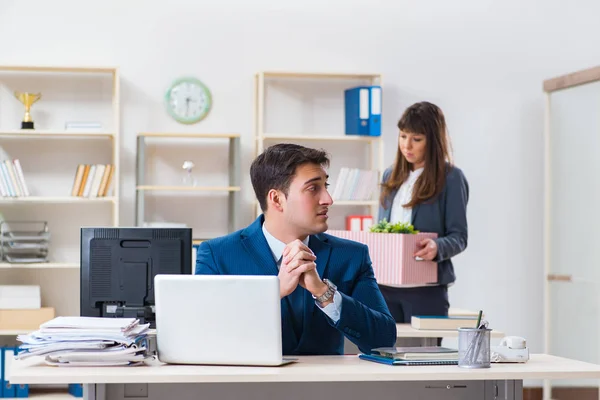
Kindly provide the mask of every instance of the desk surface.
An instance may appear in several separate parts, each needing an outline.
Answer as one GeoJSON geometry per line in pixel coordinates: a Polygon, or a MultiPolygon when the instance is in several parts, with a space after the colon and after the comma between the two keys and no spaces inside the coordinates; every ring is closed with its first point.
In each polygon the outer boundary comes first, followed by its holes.
{"type": "Polygon", "coordinates": [[[548,355],[539,355],[535,354],[526,364],[493,364],[489,369],[466,369],[455,366],[392,366],[361,360],[356,356],[308,356],[300,357],[298,362],[281,367],[247,367],[213,366],[161,365],[129,367],[58,367],[45,365],[41,358],[13,361],[9,380],[14,384],[24,383],[33,384],[63,384],[75,382],[93,384],[128,383],[202,383],[247,382],[329,382],[352,381],[409,381],[454,380],[561,379],[600,379],[600,365],[582,362],[548,355]]]}
{"type": "MultiPolygon", "coordinates": [[[[413,328],[410,323],[404,323],[400,324],[396,324],[397,330],[397,338],[424,338],[443,337],[447,338],[454,337],[458,337],[458,330],[421,330],[413,328]]],[[[505,336],[503,332],[495,330],[492,330],[491,335],[492,338],[501,338],[505,336]]]]}

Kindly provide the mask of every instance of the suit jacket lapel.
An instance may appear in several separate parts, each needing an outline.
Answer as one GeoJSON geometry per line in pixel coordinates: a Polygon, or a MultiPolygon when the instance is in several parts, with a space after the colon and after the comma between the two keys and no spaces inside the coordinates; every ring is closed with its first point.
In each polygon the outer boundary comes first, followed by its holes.
{"type": "MultiPolygon", "coordinates": [[[[309,240],[309,248],[312,250],[316,257],[316,263],[317,271],[321,279],[325,278],[331,251],[331,247],[326,238],[320,235],[312,235],[309,240]]],[[[305,306],[304,308],[303,331],[303,336],[299,340],[299,347],[300,347],[305,336],[304,333],[309,332],[316,305],[311,293],[307,289],[304,292],[304,302],[305,306]]]]}
{"type": "Polygon", "coordinates": [[[414,227],[416,216],[417,214],[420,209],[421,205],[419,204],[412,208],[411,223],[414,227]]]}
{"type": "Polygon", "coordinates": [[[386,208],[383,209],[384,213],[380,218],[380,220],[385,219],[386,219],[387,222],[391,222],[391,213],[393,202],[397,193],[399,189],[394,189],[387,198],[386,201],[386,208]]]}
{"type": "Polygon", "coordinates": [[[243,238],[242,243],[246,250],[255,262],[256,269],[266,275],[278,275],[279,270],[273,256],[262,230],[263,217],[261,216],[242,233],[243,238]]]}

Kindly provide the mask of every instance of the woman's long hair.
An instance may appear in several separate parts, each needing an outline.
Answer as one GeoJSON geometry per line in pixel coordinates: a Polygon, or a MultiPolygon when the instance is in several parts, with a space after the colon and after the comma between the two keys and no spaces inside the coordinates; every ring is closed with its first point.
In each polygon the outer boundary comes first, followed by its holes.
{"type": "MultiPolygon", "coordinates": [[[[424,170],[415,183],[411,199],[404,207],[413,207],[436,197],[443,190],[447,171],[447,167],[451,164],[449,144],[445,119],[442,110],[434,104],[427,102],[419,102],[406,109],[397,125],[401,132],[424,134],[426,138],[425,161],[424,170]]],[[[396,158],[390,175],[387,181],[382,184],[381,204],[386,208],[386,203],[391,193],[400,187],[403,182],[407,179],[411,170],[411,164],[405,159],[398,145],[396,158]]]]}

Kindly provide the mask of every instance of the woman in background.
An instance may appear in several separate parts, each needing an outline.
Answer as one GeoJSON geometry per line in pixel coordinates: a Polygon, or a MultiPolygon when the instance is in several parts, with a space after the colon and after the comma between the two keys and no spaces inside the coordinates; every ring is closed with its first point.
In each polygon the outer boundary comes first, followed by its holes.
{"type": "Polygon", "coordinates": [[[419,243],[414,255],[425,260],[438,262],[438,281],[428,285],[405,287],[379,286],[392,315],[398,323],[410,323],[412,315],[432,315],[447,316],[449,305],[447,287],[455,281],[455,274],[451,258],[466,250],[468,237],[466,211],[469,193],[468,182],[460,169],[453,165],[450,160],[445,118],[440,108],[428,102],[419,102],[406,109],[397,125],[399,129],[398,150],[394,164],[383,173],[378,220],[385,219],[392,223],[402,222],[411,223],[415,229],[424,232],[434,232],[438,234],[438,239],[425,239],[419,243]]]}

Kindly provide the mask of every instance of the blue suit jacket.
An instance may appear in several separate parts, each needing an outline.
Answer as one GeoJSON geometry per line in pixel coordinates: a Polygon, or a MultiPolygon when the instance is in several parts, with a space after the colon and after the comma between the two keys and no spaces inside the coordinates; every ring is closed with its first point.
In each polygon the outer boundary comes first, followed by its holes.
{"type": "MultiPolygon", "coordinates": [[[[439,196],[428,202],[420,204],[413,208],[411,222],[415,229],[424,232],[434,232],[438,234],[436,241],[438,248],[438,253],[434,261],[438,262],[438,283],[445,285],[454,282],[456,278],[451,258],[465,250],[468,242],[468,231],[466,209],[469,196],[469,185],[462,171],[454,166],[448,169],[445,185],[439,196]]],[[[380,205],[378,216],[378,220],[385,219],[390,222],[391,208],[397,189],[386,200],[384,206],[380,205]]],[[[381,181],[386,182],[392,171],[391,167],[385,170],[381,181]]]]}
{"type": "MultiPolygon", "coordinates": [[[[368,352],[375,347],[394,346],[396,339],[396,326],[375,280],[367,247],[362,244],[325,234],[310,235],[309,246],[315,255],[318,273],[321,278],[327,278],[337,286],[342,298],[341,318],[335,323],[317,306],[310,293],[304,289],[300,288],[303,292],[303,327],[299,338],[293,328],[294,309],[287,296],[281,300],[283,355],[336,355],[343,354],[345,336],[363,352],[368,352]]],[[[228,235],[201,243],[197,253],[196,274],[259,275],[278,275],[279,270],[262,231],[263,216],[261,215],[248,227],[228,235]]]]}

